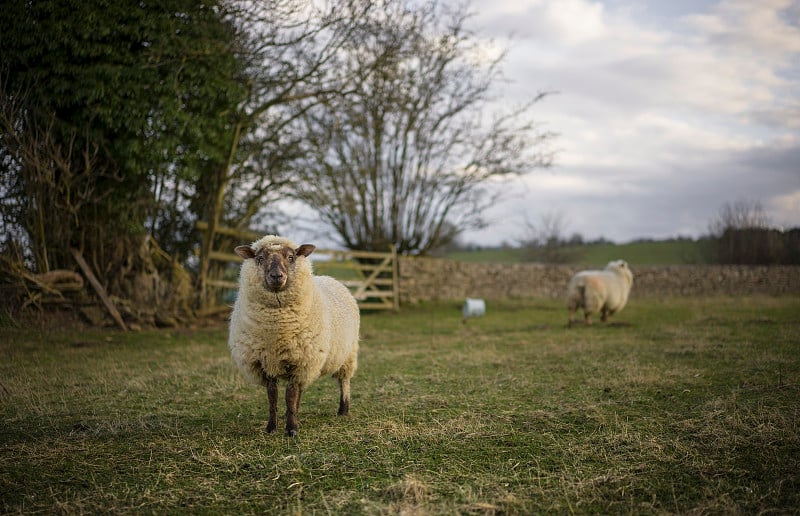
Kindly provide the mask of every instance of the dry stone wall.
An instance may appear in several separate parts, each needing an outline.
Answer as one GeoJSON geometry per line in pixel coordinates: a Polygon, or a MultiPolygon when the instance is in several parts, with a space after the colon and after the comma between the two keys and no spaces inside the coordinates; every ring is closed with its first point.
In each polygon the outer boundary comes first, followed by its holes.
{"type": "MultiPolygon", "coordinates": [[[[514,298],[546,298],[559,299],[564,297],[567,284],[573,273],[586,268],[578,266],[525,263],[506,264],[492,263],[465,263],[443,259],[416,257],[400,257],[399,266],[400,303],[413,303],[426,300],[458,300],[470,297],[496,300],[514,298]]],[[[635,276],[631,297],[654,297],[757,294],[778,295],[800,295],[800,266],[706,266],[692,265],[670,266],[630,266],[635,276]]]]}

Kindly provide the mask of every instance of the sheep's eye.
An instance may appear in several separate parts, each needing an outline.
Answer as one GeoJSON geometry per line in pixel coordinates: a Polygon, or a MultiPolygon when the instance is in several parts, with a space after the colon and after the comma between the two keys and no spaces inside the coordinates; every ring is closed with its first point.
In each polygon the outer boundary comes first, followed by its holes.
{"type": "Polygon", "coordinates": [[[256,257],[256,260],[257,264],[261,265],[263,263],[264,259],[264,257],[260,255],[256,257]]]}
{"type": "Polygon", "coordinates": [[[295,260],[295,259],[294,255],[289,255],[288,258],[289,263],[293,263],[295,260]]]}

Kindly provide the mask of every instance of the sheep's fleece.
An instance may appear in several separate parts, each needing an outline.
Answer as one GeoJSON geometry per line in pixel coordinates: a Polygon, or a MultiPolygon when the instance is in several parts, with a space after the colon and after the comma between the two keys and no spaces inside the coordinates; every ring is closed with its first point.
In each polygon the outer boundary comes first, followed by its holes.
{"type": "Polygon", "coordinates": [[[349,380],[356,371],[360,320],[357,303],[347,288],[335,279],[327,276],[314,276],[308,256],[315,248],[310,245],[298,246],[286,238],[269,235],[249,245],[255,254],[265,249],[278,251],[282,249],[292,257],[287,262],[286,284],[277,291],[267,288],[264,276],[254,259],[245,259],[240,270],[238,296],[231,314],[229,344],[232,357],[244,376],[252,382],[267,386],[278,378],[300,388],[300,393],[315,380],[324,375],[333,375],[347,391],[342,393],[349,406],[349,380]]]}
{"type": "Polygon", "coordinates": [[[608,263],[604,270],[589,270],[576,273],[571,279],[568,286],[567,302],[569,311],[569,325],[572,325],[575,311],[580,308],[584,310],[585,321],[587,325],[591,324],[590,315],[600,311],[602,321],[606,321],[609,316],[623,309],[626,305],[633,281],[633,275],[627,263],[623,260],[617,260],[608,263]]]}

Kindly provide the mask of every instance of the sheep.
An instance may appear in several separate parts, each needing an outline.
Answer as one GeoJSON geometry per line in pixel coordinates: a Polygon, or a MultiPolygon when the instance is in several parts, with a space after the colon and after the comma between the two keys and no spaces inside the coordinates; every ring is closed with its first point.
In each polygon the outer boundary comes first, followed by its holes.
{"type": "Polygon", "coordinates": [[[592,325],[590,318],[592,313],[601,312],[601,321],[606,322],[608,317],[621,310],[625,307],[633,281],[633,275],[627,263],[623,260],[616,260],[608,263],[604,270],[588,270],[579,272],[572,276],[568,286],[567,301],[569,312],[568,327],[572,326],[575,312],[579,308],[583,308],[586,325],[592,325]]]}
{"type": "Polygon", "coordinates": [[[296,245],[286,238],[268,235],[250,244],[236,247],[234,252],[244,259],[239,272],[239,290],[230,319],[229,346],[232,358],[245,378],[251,382],[266,387],[269,404],[269,417],[265,431],[272,434],[277,428],[278,379],[287,382],[285,395],[286,409],[285,435],[291,437],[298,434],[298,411],[302,393],[315,379],[328,375],[338,379],[340,391],[338,415],[347,417],[350,406],[350,381],[357,369],[360,317],[358,305],[347,287],[330,276],[314,276],[308,256],[317,248],[310,244],[296,245]]]}

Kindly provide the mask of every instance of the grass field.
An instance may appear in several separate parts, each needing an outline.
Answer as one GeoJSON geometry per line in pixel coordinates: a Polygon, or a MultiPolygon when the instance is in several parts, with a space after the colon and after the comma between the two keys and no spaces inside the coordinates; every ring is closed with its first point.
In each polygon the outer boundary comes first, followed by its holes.
{"type": "MultiPolygon", "coordinates": [[[[602,266],[613,260],[624,259],[633,265],[668,265],[691,264],[708,264],[712,262],[713,242],[707,239],[694,241],[684,240],[645,241],[620,244],[607,243],[565,247],[561,252],[566,263],[594,266],[602,266]]],[[[468,262],[484,262],[515,263],[527,261],[542,261],[531,257],[530,251],[517,248],[498,248],[477,250],[452,252],[447,255],[449,259],[468,262]]]]}
{"type": "Polygon", "coordinates": [[[0,329],[0,512],[33,514],[88,513],[427,514],[634,513],[756,514],[800,512],[800,298],[757,297],[740,299],[635,300],[607,326],[565,328],[566,311],[559,302],[532,300],[487,303],[487,316],[462,322],[456,303],[406,307],[398,314],[366,314],[363,318],[360,369],[354,380],[351,417],[336,418],[338,394],[334,380],[321,379],[303,397],[298,438],[263,433],[267,399],[262,389],[243,383],[227,355],[226,328],[140,332],[0,329]]]}

